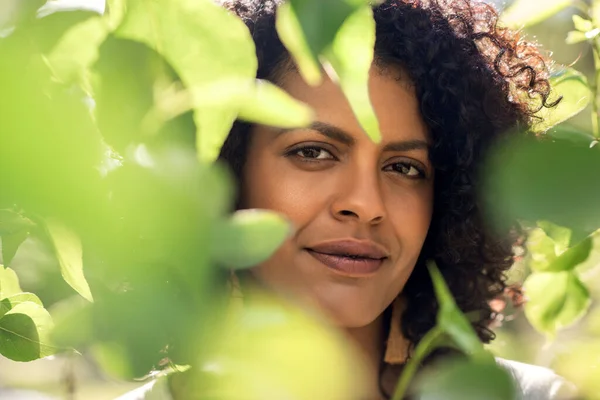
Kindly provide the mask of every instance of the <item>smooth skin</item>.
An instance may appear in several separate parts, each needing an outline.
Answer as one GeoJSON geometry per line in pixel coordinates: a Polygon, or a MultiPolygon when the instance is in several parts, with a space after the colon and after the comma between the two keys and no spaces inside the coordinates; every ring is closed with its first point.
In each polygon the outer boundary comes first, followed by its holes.
{"type": "Polygon", "coordinates": [[[375,66],[370,70],[369,87],[372,102],[379,121],[382,138],[380,143],[373,143],[363,131],[339,87],[327,78],[319,87],[309,87],[295,71],[287,72],[277,83],[293,97],[311,106],[316,114],[316,122],[308,128],[282,130],[259,125],[254,127],[244,172],[242,193],[243,207],[270,209],[286,215],[294,225],[295,233],[271,258],[253,269],[252,274],[270,288],[286,295],[291,295],[317,307],[354,338],[376,364],[381,357],[382,347],[381,315],[402,290],[416,263],[426,237],[432,216],[434,173],[429,157],[430,141],[426,126],[421,116],[413,87],[401,75],[401,71],[382,70],[375,66]],[[345,239],[366,240],[376,243],[389,254],[378,271],[368,276],[356,278],[340,275],[317,260],[306,249],[323,242],[345,239]]]}

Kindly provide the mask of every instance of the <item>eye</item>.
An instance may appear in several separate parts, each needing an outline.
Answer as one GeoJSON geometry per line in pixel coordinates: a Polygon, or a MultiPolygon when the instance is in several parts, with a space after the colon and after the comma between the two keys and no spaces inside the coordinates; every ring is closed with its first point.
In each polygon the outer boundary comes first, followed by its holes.
{"type": "Polygon", "coordinates": [[[425,178],[425,174],[422,167],[416,165],[410,162],[404,161],[403,162],[399,162],[391,164],[385,167],[384,170],[391,171],[401,174],[408,178],[413,179],[421,179],[425,178]]]}
{"type": "Polygon", "coordinates": [[[303,159],[318,160],[329,160],[334,158],[330,152],[320,147],[312,146],[306,146],[308,147],[297,148],[291,151],[290,154],[298,157],[303,159]]]}

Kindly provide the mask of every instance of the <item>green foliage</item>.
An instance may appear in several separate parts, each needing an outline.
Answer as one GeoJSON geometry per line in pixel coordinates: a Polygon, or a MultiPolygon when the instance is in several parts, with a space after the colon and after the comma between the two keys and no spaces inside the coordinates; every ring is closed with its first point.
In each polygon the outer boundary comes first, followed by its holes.
{"type": "Polygon", "coordinates": [[[321,63],[332,80],[338,81],[360,124],[370,138],[377,142],[381,139],[378,122],[370,102],[368,90],[368,73],[371,65],[375,40],[375,27],[370,6],[363,0],[340,0],[324,2],[317,0],[293,0],[279,7],[277,17],[277,31],[282,41],[290,53],[305,81],[314,87],[322,82],[321,63]]]}
{"type": "Polygon", "coordinates": [[[509,8],[504,11],[501,17],[501,23],[506,26],[517,29],[534,25],[550,17],[571,5],[571,0],[546,0],[543,7],[542,7],[536,2],[528,0],[516,0],[509,8]]]}

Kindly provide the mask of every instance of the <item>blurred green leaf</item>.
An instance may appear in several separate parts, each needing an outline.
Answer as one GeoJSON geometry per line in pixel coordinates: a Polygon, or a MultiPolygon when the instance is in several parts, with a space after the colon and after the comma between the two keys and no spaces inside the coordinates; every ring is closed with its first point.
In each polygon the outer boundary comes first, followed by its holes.
{"type": "Polygon", "coordinates": [[[435,292],[440,308],[438,312],[438,325],[454,342],[459,348],[471,357],[482,362],[493,362],[493,357],[484,350],[483,346],[474,329],[466,317],[457,306],[439,270],[433,261],[426,263],[431,276],[435,292]]]}
{"type": "Polygon", "coordinates": [[[0,318],[0,354],[14,361],[30,361],[48,356],[54,354],[58,349],[51,345],[49,339],[49,333],[53,327],[52,319],[49,313],[41,306],[33,302],[22,302],[10,310],[0,318]]]}
{"type": "Polygon", "coordinates": [[[375,23],[371,8],[367,6],[359,9],[349,16],[340,28],[336,35],[331,47],[331,51],[326,52],[327,57],[336,73],[341,88],[349,102],[360,124],[370,138],[377,143],[381,140],[378,120],[370,101],[369,92],[369,72],[373,58],[373,51],[375,44],[375,23]]]}
{"type": "MultiPolygon", "coordinates": [[[[184,0],[175,2],[170,0],[132,0],[127,3],[127,13],[122,23],[116,31],[117,36],[142,42],[148,45],[162,55],[173,68],[186,86],[193,93],[195,89],[216,81],[224,81],[231,79],[254,81],[257,65],[254,44],[244,23],[210,0],[184,0]]],[[[212,161],[217,158],[220,149],[238,112],[238,104],[228,106],[202,107],[194,107],[194,119],[198,130],[196,141],[199,159],[203,161],[212,161]]]]}
{"type": "Polygon", "coordinates": [[[0,299],[0,318],[13,308],[22,303],[29,302],[37,304],[43,307],[41,300],[35,295],[36,294],[23,292],[9,296],[5,298],[0,299]]]}
{"type": "Polygon", "coordinates": [[[22,215],[11,210],[4,209],[0,209],[0,236],[2,236],[14,234],[20,231],[29,229],[34,226],[34,223],[30,220],[22,215]]]}
{"type": "Polygon", "coordinates": [[[23,292],[19,284],[19,280],[15,272],[11,269],[0,265],[0,299],[6,298],[15,295],[19,294],[23,292]]]}
{"type": "Polygon", "coordinates": [[[557,393],[558,398],[596,400],[600,399],[600,381],[598,378],[598,369],[600,365],[600,340],[597,336],[582,340],[579,338],[561,343],[562,351],[558,354],[553,363],[553,369],[576,387],[570,387],[570,385],[562,385],[561,390],[557,393]]]}
{"type": "Polygon", "coordinates": [[[592,21],[594,25],[600,27],[600,1],[596,0],[592,0],[592,7],[591,11],[592,21]]]}
{"type": "Polygon", "coordinates": [[[281,4],[277,11],[276,26],[278,34],[282,42],[290,53],[294,61],[298,68],[300,74],[309,85],[316,86],[322,82],[321,66],[318,58],[318,54],[313,53],[307,40],[296,12],[292,5],[288,2],[281,4]]]}
{"type": "Polygon", "coordinates": [[[550,82],[554,97],[555,99],[562,95],[562,100],[557,106],[549,109],[543,107],[535,116],[542,119],[533,125],[532,130],[536,132],[544,132],[556,125],[567,120],[585,109],[591,101],[592,95],[587,79],[581,72],[569,67],[565,67],[551,75],[550,82]]]}
{"type": "Polygon", "coordinates": [[[2,249],[2,253],[3,261],[6,266],[10,266],[11,263],[18,249],[24,241],[28,238],[29,234],[28,230],[22,230],[15,233],[8,235],[4,235],[1,237],[2,249]]]}
{"type": "Polygon", "coordinates": [[[57,220],[49,218],[46,221],[46,228],[54,248],[61,270],[61,274],[66,282],[85,299],[92,302],[93,300],[87,281],[84,276],[83,271],[83,266],[81,242],[76,233],[57,220]]]}
{"type": "Polygon", "coordinates": [[[541,8],[538,3],[530,0],[516,0],[513,4],[502,13],[500,21],[502,25],[517,29],[534,25],[550,17],[567,7],[571,4],[571,0],[547,0],[541,8]]]}
{"type": "Polygon", "coordinates": [[[241,210],[234,213],[230,220],[218,226],[218,230],[213,243],[213,257],[219,263],[232,268],[248,268],[256,265],[270,257],[290,234],[290,224],[285,218],[271,211],[252,209],[250,210],[241,210]]]}
{"type": "Polygon", "coordinates": [[[423,375],[418,378],[415,384],[414,394],[421,400],[479,400],[483,399],[490,400],[516,400],[516,390],[513,378],[509,372],[494,363],[480,363],[472,361],[458,361],[442,363],[424,371],[423,375]]]}
{"type": "Polygon", "coordinates": [[[553,138],[560,140],[566,140],[571,142],[577,144],[588,146],[595,140],[594,136],[589,132],[576,127],[564,124],[560,124],[552,128],[547,131],[547,135],[553,138]]]}
{"type": "Polygon", "coordinates": [[[559,272],[543,272],[531,274],[524,282],[524,286],[528,300],[525,306],[525,312],[529,322],[539,331],[554,337],[556,330],[569,326],[577,321],[587,310],[591,302],[589,291],[583,284],[575,273],[571,271],[563,271],[559,272]]]}
{"type": "Polygon", "coordinates": [[[532,221],[549,220],[558,225],[586,233],[583,237],[597,229],[600,224],[600,185],[594,184],[597,180],[596,171],[600,170],[600,154],[595,147],[591,149],[587,146],[579,146],[567,141],[546,141],[523,137],[516,137],[498,143],[487,161],[485,183],[483,187],[483,193],[487,201],[489,217],[496,225],[504,229],[508,223],[517,219],[532,221]]]}
{"type": "Polygon", "coordinates": [[[576,31],[569,31],[566,38],[565,43],[570,45],[582,42],[588,40],[585,33],[584,32],[576,31]]]}
{"type": "Polygon", "coordinates": [[[247,99],[242,103],[238,118],[250,121],[260,121],[262,124],[284,128],[304,126],[308,125],[313,119],[313,112],[311,108],[295,100],[279,87],[265,80],[257,80],[256,84],[250,90],[245,92],[247,99]]]}
{"type": "Polygon", "coordinates": [[[594,27],[592,21],[585,19],[580,16],[576,14],[572,16],[573,23],[575,27],[575,29],[581,32],[587,32],[593,29],[594,29],[594,27]]]}
{"type": "Polygon", "coordinates": [[[556,244],[551,238],[547,236],[543,229],[538,228],[532,230],[529,234],[526,244],[529,255],[529,265],[531,269],[536,271],[545,270],[551,262],[555,260],[557,256],[556,244]]]}
{"type": "Polygon", "coordinates": [[[87,69],[94,63],[98,56],[98,49],[100,45],[105,39],[109,32],[107,24],[104,18],[100,17],[93,17],[74,26],[63,34],[60,39],[47,55],[47,59],[54,75],[57,79],[63,82],[72,82],[82,77],[87,69]]]}
{"type": "Polygon", "coordinates": [[[549,264],[545,270],[549,272],[566,271],[573,270],[582,263],[589,257],[592,246],[592,239],[589,237],[567,250],[549,264]]]}
{"type": "Polygon", "coordinates": [[[572,232],[571,229],[554,224],[549,221],[538,221],[537,224],[541,229],[543,229],[547,236],[553,240],[555,244],[555,254],[560,254],[566,250],[569,246],[571,239],[572,232]]]}

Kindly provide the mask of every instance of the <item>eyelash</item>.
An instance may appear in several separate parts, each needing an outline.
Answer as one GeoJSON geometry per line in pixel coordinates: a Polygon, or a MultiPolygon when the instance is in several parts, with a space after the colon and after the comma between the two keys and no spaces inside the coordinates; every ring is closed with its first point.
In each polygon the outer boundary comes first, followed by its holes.
{"type": "MultiPolygon", "coordinates": [[[[338,159],[329,151],[322,147],[313,145],[308,145],[291,149],[286,154],[287,157],[293,157],[298,158],[301,162],[316,163],[324,161],[334,161],[338,159]],[[330,158],[323,159],[304,157],[298,155],[301,151],[314,150],[318,152],[325,152],[329,154],[330,158]]],[[[423,167],[420,164],[410,160],[404,160],[401,162],[395,162],[384,167],[384,170],[391,170],[409,179],[417,180],[426,178],[426,174],[423,167]],[[417,176],[410,176],[406,174],[403,174],[392,167],[398,165],[400,165],[404,167],[413,168],[418,171],[419,175],[417,176]]]]}

